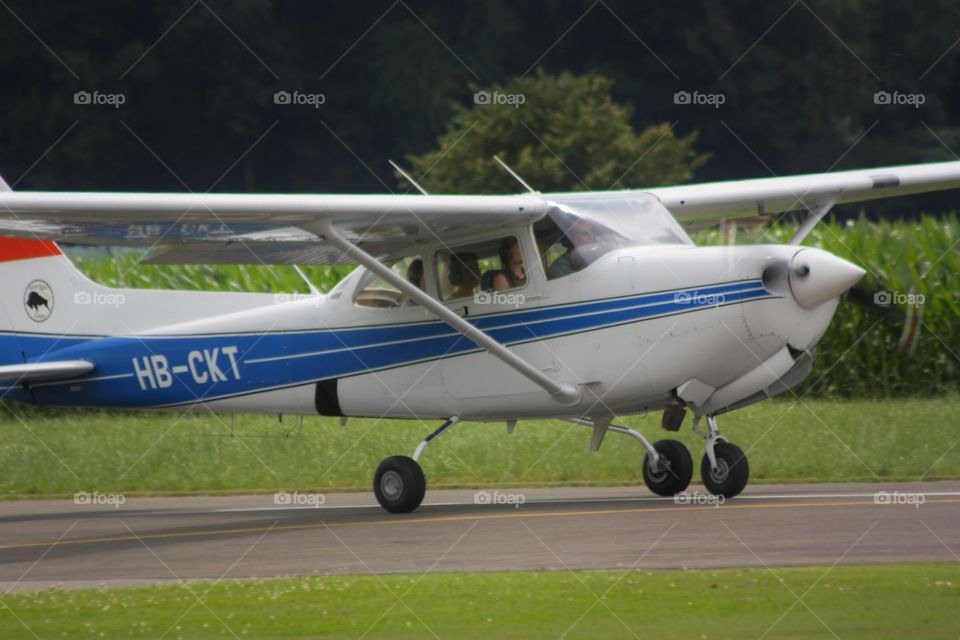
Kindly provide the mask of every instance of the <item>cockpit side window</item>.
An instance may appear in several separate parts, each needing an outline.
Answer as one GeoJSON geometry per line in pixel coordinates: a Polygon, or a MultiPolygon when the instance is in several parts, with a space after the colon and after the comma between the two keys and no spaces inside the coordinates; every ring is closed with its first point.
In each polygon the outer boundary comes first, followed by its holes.
{"type": "MultiPolygon", "coordinates": [[[[383,278],[368,276],[361,285],[354,299],[356,305],[375,308],[396,308],[415,305],[416,303],[383,278]]],[[[426,290],[424,263],[420,256],[416,255],[398,259],[389,266],[393,271],[422,290],[426,290]]]]}
{"type": "Polygon", "coordinates": [[[445,301],[475,296],[483,292],[505,291],[522,287],[526,284],[526,274],[521,246],[517,237],[512,235],[480,241],[450,249],[438,251],[435,258],[436,275],[441,299],[445,301]]]}

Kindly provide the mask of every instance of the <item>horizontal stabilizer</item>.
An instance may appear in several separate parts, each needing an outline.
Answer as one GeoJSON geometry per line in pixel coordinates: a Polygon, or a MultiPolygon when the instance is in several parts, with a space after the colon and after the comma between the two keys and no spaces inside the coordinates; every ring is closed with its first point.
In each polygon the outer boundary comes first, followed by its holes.
{"type": "Polygon", "coordinates": [[[95,365],[91,362],[86,360],[67,360],[63,361],[57,361],[4,365],[0,365],[0,381],[28,382],[53,380],[74,378],[92,371],[95,365]]]}

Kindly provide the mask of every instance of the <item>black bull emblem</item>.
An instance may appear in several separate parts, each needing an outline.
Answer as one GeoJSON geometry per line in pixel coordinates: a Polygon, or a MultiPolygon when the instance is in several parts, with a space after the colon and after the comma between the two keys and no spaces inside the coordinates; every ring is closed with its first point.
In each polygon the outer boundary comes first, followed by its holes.
{"type": "Polygon", "coordinates": [[[31,291],[29,295],[26,303],[28,307],[34,311],[37,311],[41,306],[45,307],[49,310],[48,300],[35,291],[31,291]]]}

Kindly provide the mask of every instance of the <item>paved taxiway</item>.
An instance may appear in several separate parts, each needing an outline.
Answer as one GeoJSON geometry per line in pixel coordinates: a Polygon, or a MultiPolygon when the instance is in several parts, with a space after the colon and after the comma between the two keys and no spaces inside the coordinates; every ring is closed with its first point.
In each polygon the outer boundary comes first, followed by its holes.
{"type": "Polygon", "coordinates": [[[415,514],[390,515],[377,508],[371,494],[329,494],[321,499],[295,495],[289,500],[310,502],[300,506],[276,505],[273,496],[129,498],[121,505],[75,505],[72,500],[0,502],[0,591],[61,587],[119,586],[196,579],[229,579],[322,574],[488,570],[657,569],[913,562],[927,561],[960,562],[960,482],[911,483],[749,486],[745,494],[720,506],[697,504],[697,487],[691,487],[691,505],[652,496],[643,487],[537,489],[488,491],[479,498],[495,504],[475,504],[475,491],[429,491],[424,505],[415,514]]]}

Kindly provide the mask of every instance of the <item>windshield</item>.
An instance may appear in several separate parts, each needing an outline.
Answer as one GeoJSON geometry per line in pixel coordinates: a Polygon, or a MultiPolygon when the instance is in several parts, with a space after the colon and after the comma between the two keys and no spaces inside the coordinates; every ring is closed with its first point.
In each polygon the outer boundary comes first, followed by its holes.
{"type": "Polygon", "coordinates": [[[621,247],[643,245],[693,245],[692,241],[656,197],[642,193],[618,194],[567,194],[551,199],[552,208],[547,216],[534,224],[534,234],[537,240],[540,258],[549,279],[559,278],[581,270],[606,253],[621,247]]]}
{"type": "MultiPolygon", "coordinates": [[[[596,229],[604,229],[610,233],[600,233],[606,237],[607,241],[612,242],[615,235],[628,245],[680,244],[693,245],[691,240],[669,212],[655,196],[641,192],[630,192],[619,194],[599,193],[567,194],[552,198],[558,215],[585,219],[596,229]]],[[[557,225],[564,226],[557,220],[557,225]]]]}

